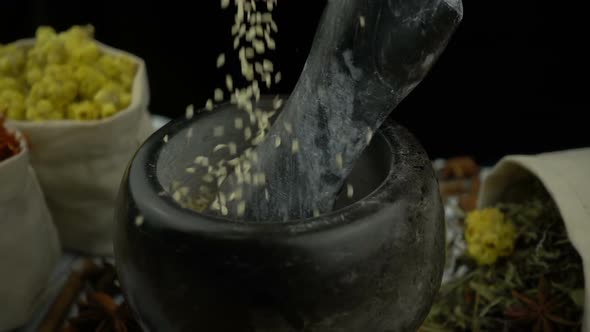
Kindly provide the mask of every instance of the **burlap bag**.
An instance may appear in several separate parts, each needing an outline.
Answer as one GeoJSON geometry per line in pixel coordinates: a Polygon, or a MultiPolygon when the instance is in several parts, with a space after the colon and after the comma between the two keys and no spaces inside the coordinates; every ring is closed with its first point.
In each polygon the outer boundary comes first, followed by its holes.
{"type": "MultiPolygon", "coordinates": [[[[149,99],[148,79],[144,61],[136,56],[100,44],[103,51],[115,54],[124,54],[132,58],[139,64],[132,91],[132,101],[129,107],[110,118],[92,121],[56,121],[38,122],[16,121],[11,122],[27,136],[31,143],[31,161],[43,189],[63,246],[89,254],[108,255],[112,254],[113,223],[115,202],[122,177],[128,163],[139,146],[153,131],[148,109],[149,99]]],[[[17,42],[23,45],[31,45],[35,40],[25,40],[17,42]]]]}
{"type": "Polygon", "coordinates": [[[4,161],[0,162],[0,331],[6,331],[22,325],[28,321],[37,307],[44,299],[44,291],[52,271],[60,255],[60,249],[57,234],[35,173],[29,164],[29,152],[23,143],[23,149],[19,154],[4,161]]]}

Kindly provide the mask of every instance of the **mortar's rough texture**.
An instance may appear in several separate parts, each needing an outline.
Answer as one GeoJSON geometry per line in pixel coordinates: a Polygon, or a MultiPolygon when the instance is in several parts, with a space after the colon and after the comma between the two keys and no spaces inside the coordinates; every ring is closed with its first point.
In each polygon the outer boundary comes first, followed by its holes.
{"type": "Polygon", "coordinates": [[[437,184],[429,159],[417,141],[402,127],[389,123],[378,133],[349,178],[358,185],[358,201],[340,203],[341,209],[314,219],[283,223],[241,222],[200,214],[180,208],[163,190],[162,184],[173,178],[169,173],[183,174],[185,153],[183,147],[208,151],[215,142],[208,130],[198,130],[234,120],[221,111],[196,115],[191,123],[180,119],[164,127],[147,141],[133,160],[123,182],[118,210],[115,250],[118,271],[127,299],[145,331],[270,332],[304,331],[323,332],[406,332],[416,330],[427,314],[440,285],[444,260],[444,227],[443,212],[437,184]],[[195,138],[203,144],[186,144],[185,132],[189,126],[194,128],[195,138]],[[138,228],[134,219],[140,214],[145,218],[138,228]],[[161,141],[165,135],[170,136],[168,145],[161,141]]]}

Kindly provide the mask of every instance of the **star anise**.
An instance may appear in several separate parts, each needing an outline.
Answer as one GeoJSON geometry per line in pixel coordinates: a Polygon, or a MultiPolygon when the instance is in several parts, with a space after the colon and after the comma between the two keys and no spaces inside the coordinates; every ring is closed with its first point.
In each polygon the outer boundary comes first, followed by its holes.
{"type": "Polygon", "coordinates": [[[68,332],[140,332],[141,330],[133,318],[129,308],[126,303],[119,305],[110,295],[100,292],[88,292],[86,301],[82,301],[79,305],[79,314],[75,317],[68,320],[69,324],[64,330],[68,332]]]}
{"type": "Polygon", "coordinates": [[[97,292],[105,293],[109,295],[114,296],[121,293],[121,290],[118,281],[117,272],[114,266],[107,261],[103,261],[101,268],[97,269],[88,275],[88,281],[93,290],[97,292]]]}
{"type": "Polygon", "coordinates": [[[562,308],[565,303],[561,301],[558,297],[552,298],[550,291],[550,286],[543,275],[539,281],[536,299],[531,298],[515,290],[512,291],[513,297],[521,302],[525,306],[514,306],[505,310],[505,316],[514,320],[518,323],[524,323],[531,324],[533,332],[550,332],[555,331],[556,324],[558,325],[574,327],[580,325],[559,315],[558,310],[562,308]]]}

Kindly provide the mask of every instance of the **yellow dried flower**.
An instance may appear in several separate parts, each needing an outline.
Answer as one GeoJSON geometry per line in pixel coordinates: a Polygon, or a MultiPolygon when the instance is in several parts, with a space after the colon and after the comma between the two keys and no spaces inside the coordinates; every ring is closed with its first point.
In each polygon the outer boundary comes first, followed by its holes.
{"type": "Polygon", "coordinates": [[[24,95],[20,92],[16,90],[4,89],[6,90],[0,90],[0,111],[4,112],[6,116],[10,119],[17,120],[24,120],[25,116],[25,100],[24,95]]]}
{"type": "Polygon", "coordinates": [[[4,77],[7,76],[17,76],[22,70],[26,62],[26,53],[24,49],[20,47],[13,45],[8,45],[0,48],[0,76],[4,77]]]}
{"type": "Polygon", "coordinates": [[[468,247],[468,254],[472,257],[481,265],[487,265],[494,264],[499,257],[506,257],[512,254],[517,234],[514,224],[510,221],[506,220],[505,216],[499,209],[493,208],[478,210],[469,213],[466,219],[466,224],[465,237],[468,247]]]}
{"type": "Polygon", "coordinates": [[[101,55],[101,51],[96,43],[91,41],[84,41],[86,42],[72,43],[68,49],[70,56],[71,61],[76,63],[85,64],[90,64],[94,63],[98,60],[101,55]]]}
{"type": "Polygon", "coordinates": [[[110,117],[114,115],[118,112],[117,107],[113,104],[111,103],[101,104],[101,116],[102,118],[106,118],[110,117]]]}
{"type": "Polygon", "coordinates": [[[78,83],[79,87],[79,92],[80,96],[86,99],[93,99],[96,94],[107,81],[105,75],[100,71],[90,66],[86,65],[81,65],[83,66],[78,67],[75,73],[75,77],[78,83]]]}
{"type": "Polygon", "coordinates": [[[6,90],[15,90],[20,92],[24,92],[25,90],[23,85],[20,81],[15,78],[11,77],[0,77],[0,92],[6,90]]]}
{"type": "Polygon", "coordinates": [[[32,121],[54,120],[58,120],[63,119],[65,115],[64,112],[55,105],[48,99],[42,99],[31,104],[27,107],[26,114],[26,119],[32,121]]]}
{"type": "Polygon", "coordinates": [[[68,118],[75,120],[93,120],[101,118],[101,108],[96,103],[89,101],[83,101],[78,103],[74,103],[69,106],[68,113],[68,118]]]}
{"type": "Polygon", "coordinates": [[[37,28],[35,36],[36,40],[37,43],[41,43],[42,44],[52,39],[57,37],[56,31],[51,27],[47,26],[41,26],[37,28]]]}
{"type": "Polygon", "coordinates": [[[27,68],[25,74],[25,78],[28,84],[32,85],[41,80],[43,76],[43,72],[40,67],[34,65],[28,66],[27,64],[27,68]]]}
{"type": "Polygon", "coordinates": [[[3,95],[0,107],[12,119],[40,121],[58,119],[91,120],[111,116],[130,105],[132,97],[132,89],[138,65],[131,57],[120,55],[103,54],[98,43],[94,39],[94,27],[89,26],[74,26],[65,32],[57,33],[52,27],[42,26],[37,29],[35,44],[30,47],[18,46],[14,44],[4,46],[0,45],[0,91],[3,95]]]}

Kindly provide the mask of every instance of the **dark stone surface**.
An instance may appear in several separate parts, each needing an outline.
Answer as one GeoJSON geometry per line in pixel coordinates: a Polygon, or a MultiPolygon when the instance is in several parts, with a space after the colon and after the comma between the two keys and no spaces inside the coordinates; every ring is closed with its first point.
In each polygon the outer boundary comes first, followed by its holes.
{"type": "MultiPolygon", "coordinates": [[[[368,144],[367,133],[376,131],[394,108],[422,81],[445,48],[449,39],[462,19],[462,0],[339,0],[328,2],[306,65],[296,87],[272,129],[267,140],[256,148],[260,162],[253,166],[252,172],[266,173],[271,204],[257,204],[265,198],[264,188],[245,186],[246,215],[249,220],[290,220],[312,216],[315,209],[324,212],[331,211],[335,200],[355,163],[368,144]],[[300,148],[297,154],[291,153],[291,144],[294,139],[298,140],[300,148]],[[343,156],[343,168],[337,168],[335,160],[338,153],[343,156]],[[282,147],[275,148],[274,143],[276,137],[281,137],[282,147]],[[365,26],[361,27],[360,18],[364,16],[365,26]]],[[[227,193],[235,191],[238,184],[235,175],[228,178],[221,189],[227,193]]],[[[229,212],[235,214],[237,208],[229,203],[229,212]]]]}
{"type": "Polygon", "coordinates": [[[181,209],[163,189],[173,179],[186,174],[184,170],[198,152],[207,153],[215,142],[210,133],[211,124],[234,120],[222,111],[197,114],[190,124],[183,119],[174,121],[149,138],[136,155],[123,181],[117,213],[115,252],[118,272],[126,296],[145,331],[271,332],[296,331],[332,332],[406,332],[416,330],[424,319],[440,285],[444,260],[444,217],[436,180],[429,160],[418,142],[403,127],[389,123],[377,134],[350,176],[357,193],[355,202],[341,197],[336,211],[312,219],[287,222],[241,222],[181,209]],[[186,129],[194,128],[196,144],[186,144],[186,129]],[[141,227],[135,224],[137,214],[145,218],[141,227]],[[170,136],[169,144],[162,143],[164,135],[170,136]]]}

